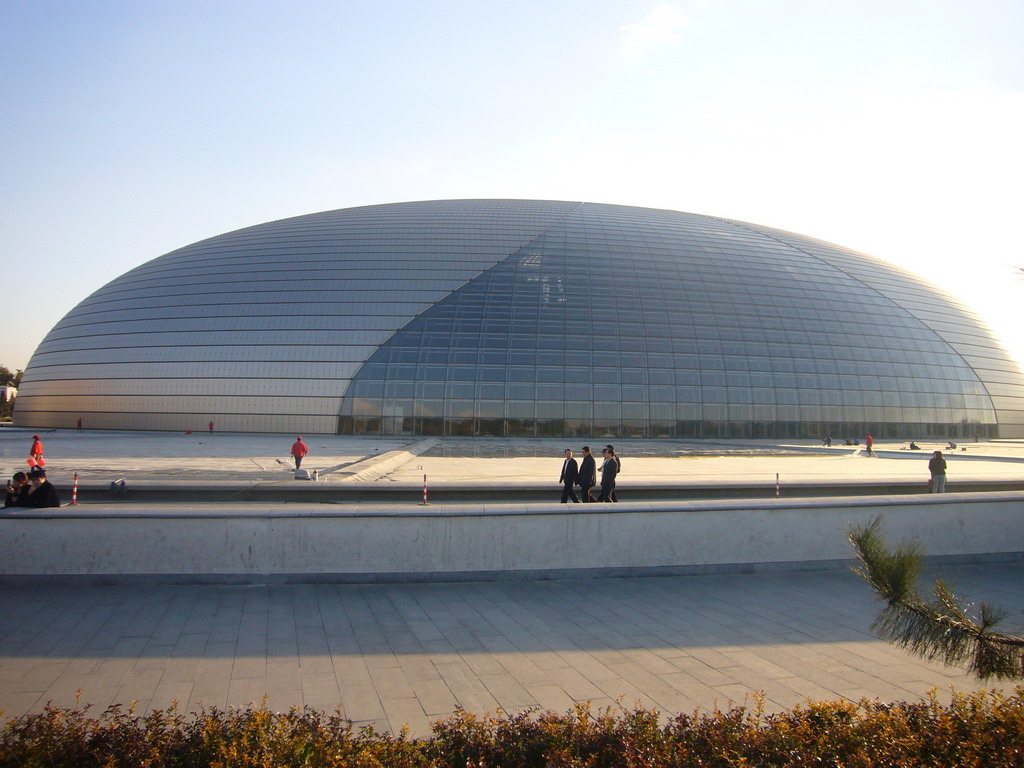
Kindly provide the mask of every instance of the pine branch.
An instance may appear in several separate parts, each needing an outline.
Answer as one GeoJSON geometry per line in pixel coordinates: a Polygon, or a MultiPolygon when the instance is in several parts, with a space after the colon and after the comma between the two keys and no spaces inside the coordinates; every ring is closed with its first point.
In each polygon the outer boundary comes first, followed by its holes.
{"type": "Polygon", "coordinates": [[[888,549],[881,531],[882,517],[878,516],[868,525],[852,525],[848,535],[859,563],[851,569],[867,582],[886,604],[871,628],[881,638],[926,659],[938,659],[950,665],[963,665],[979,678],[1024,679],[1024,638],[993,631],[1006,615],[1006,611],[982,602],[975,614],[958,598],[944,581],[937,579],[933,587],[934,600],[926,601],[917,592],[915,584],[922,571],[922,556],[918,542],[901,542],[893,552],[888,549]]]}

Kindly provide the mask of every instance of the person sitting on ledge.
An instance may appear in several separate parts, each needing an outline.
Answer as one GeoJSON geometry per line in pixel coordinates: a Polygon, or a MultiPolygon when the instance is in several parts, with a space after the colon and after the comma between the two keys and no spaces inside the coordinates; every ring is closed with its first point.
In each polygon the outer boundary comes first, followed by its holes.
{"type": "Polygon", "coordinates": [[[28,494],[28,506],[35,508],[43,508],[60,507],[61,503],[55,487],[47,480],[45,470],[37,467],[31,471],[30,476],[32,487],[28,494]]]}
{"type": "Polygon", "coordinates": [[[909,445],[909,450],[920,450],[920,447],[913,441],[911,441],[909,445]]]}
{"type": "Polygon", "coordinates": [[[5,500],[4,507],[29,507],[28,496],[31,487],[26,473],[21,470],[13,474],[12,480],[8,482],[5,500]]]}

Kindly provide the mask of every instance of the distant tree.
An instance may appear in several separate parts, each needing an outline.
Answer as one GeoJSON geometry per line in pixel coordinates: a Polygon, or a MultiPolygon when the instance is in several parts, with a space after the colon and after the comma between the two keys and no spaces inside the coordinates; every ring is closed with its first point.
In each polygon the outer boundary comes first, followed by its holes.
{"type": "MultiPolygon", "coordinates": [[[[4,366],[0,365],[0,385],[19,387],[23,371],[18,370],[14,373],[4,366]]],[[[0,419],[7,420],[11,418],[13,411],[14,398],[8,398],[5,396],[0,403],[0,419]]]]}
{"type": "Polygon", "coordinates": [[[0,385],[12,385],[16,387],[20,386],[20,383],[23,373],[20,369],[13,373],[7,367],[0,365],[0,385]]]}
{"type": "Polygon", "coordinates": [[[927,602],[918,593],[915,585],[922,572],[921,544],[913,541],[901,541],[892,552],[886,545],[881,530],[882,517],[878,516],[869,525],[853,525],[848,535],[859,563],[851,569],[867,582],[886,605],[871,628],[881,638],[929,660],[939,659],[950,665],[963,665],[979,678],[1024,679],[1024,637],[996,632],[995,627],[1008,615],[1005,611],[983,602],[975,607],[960,600],[944,580],[936,579],[932,588],[933,599],[927,602]]]}

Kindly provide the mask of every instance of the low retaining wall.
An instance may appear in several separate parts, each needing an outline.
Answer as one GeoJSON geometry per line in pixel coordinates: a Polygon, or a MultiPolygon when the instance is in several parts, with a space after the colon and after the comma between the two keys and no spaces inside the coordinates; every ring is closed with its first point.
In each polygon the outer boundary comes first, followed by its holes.
{"type": "Polygon", "coordinates": [[[1024,494],[1018,492],[857,498],[748,501],[646,502],[594,505],[468,505],[412,508],[315,505],[169,505],[135,509],[94,506],[0,516],[0,579],[6,581],[83,579],[102,582],[145,578],[164,581],[236,583],[541,578],[574,575],[623,575],[839,567],[851,556],[846,536],[850,524],[884,515],[887,535],[893,540],[914,536],[928,556],[968,560],[1015,559],[1024,552],[1024,494]]]}

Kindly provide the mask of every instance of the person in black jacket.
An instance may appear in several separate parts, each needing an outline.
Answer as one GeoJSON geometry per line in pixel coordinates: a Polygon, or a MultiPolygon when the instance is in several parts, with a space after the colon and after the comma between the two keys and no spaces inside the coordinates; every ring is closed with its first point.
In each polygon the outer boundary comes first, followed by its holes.
{"type": "Polygon", "coordinates": [[[946,469],[947,465],[941,451],[936,450],[929,461],[928,466],[931,476],[931,493],[945,493],[946,469]]]}
{"type": "Polygon", "coordinates": [[[580,463],[579,471],[577,482],[581,489],[582,501],[585,503],[596,502],[591,492],[591,488],[596,484],[596,466],[595,461],[591,453],[589,446],[583,446],[583,457],[580,463]]]}
{"type": "Polygon", "coordinates": [[[616,465],[616,474],[621,474],[622,462],[621,457],[615,451],[613,445],[609,444],[606,447],[609,455],[614,458],[616,465]]]}
{"type": "Polygon", "coordinates": [[[566,503],[570,497],[574,503],[580,503],[573,488],[577,480],[578,474],[578,466],[576,461],[573,457],[571,449],[565,449],[565,456],[559,480],[563,485],[563,490],[561,499],[561,503],[566,503]]]}
{"type": "Polygon", "coordinates": [[[30,477],[32,487],[28,495],[28,506],[35,508],[61,507],[61,503],[55,487],[47,480],[45,470],[37,468],[31,472],[30,477]]]}
{"type": "Polygon", "coordinates": [[[619,470],[619,464],[612,448],[609,446],[602,450],[604,461],[600,469],[602,475],[601,482],[601,491],[598,502],[609,502],[618,501],[615,497],[615,480],[619,470]]]}
{"type": "Polygon", "coordinates": [[[29,507],[28,496],[31,487],[27,476],[25,472],[19,471],[14,474],[11,481],[8,481],[4,507],[29,507]]]}

